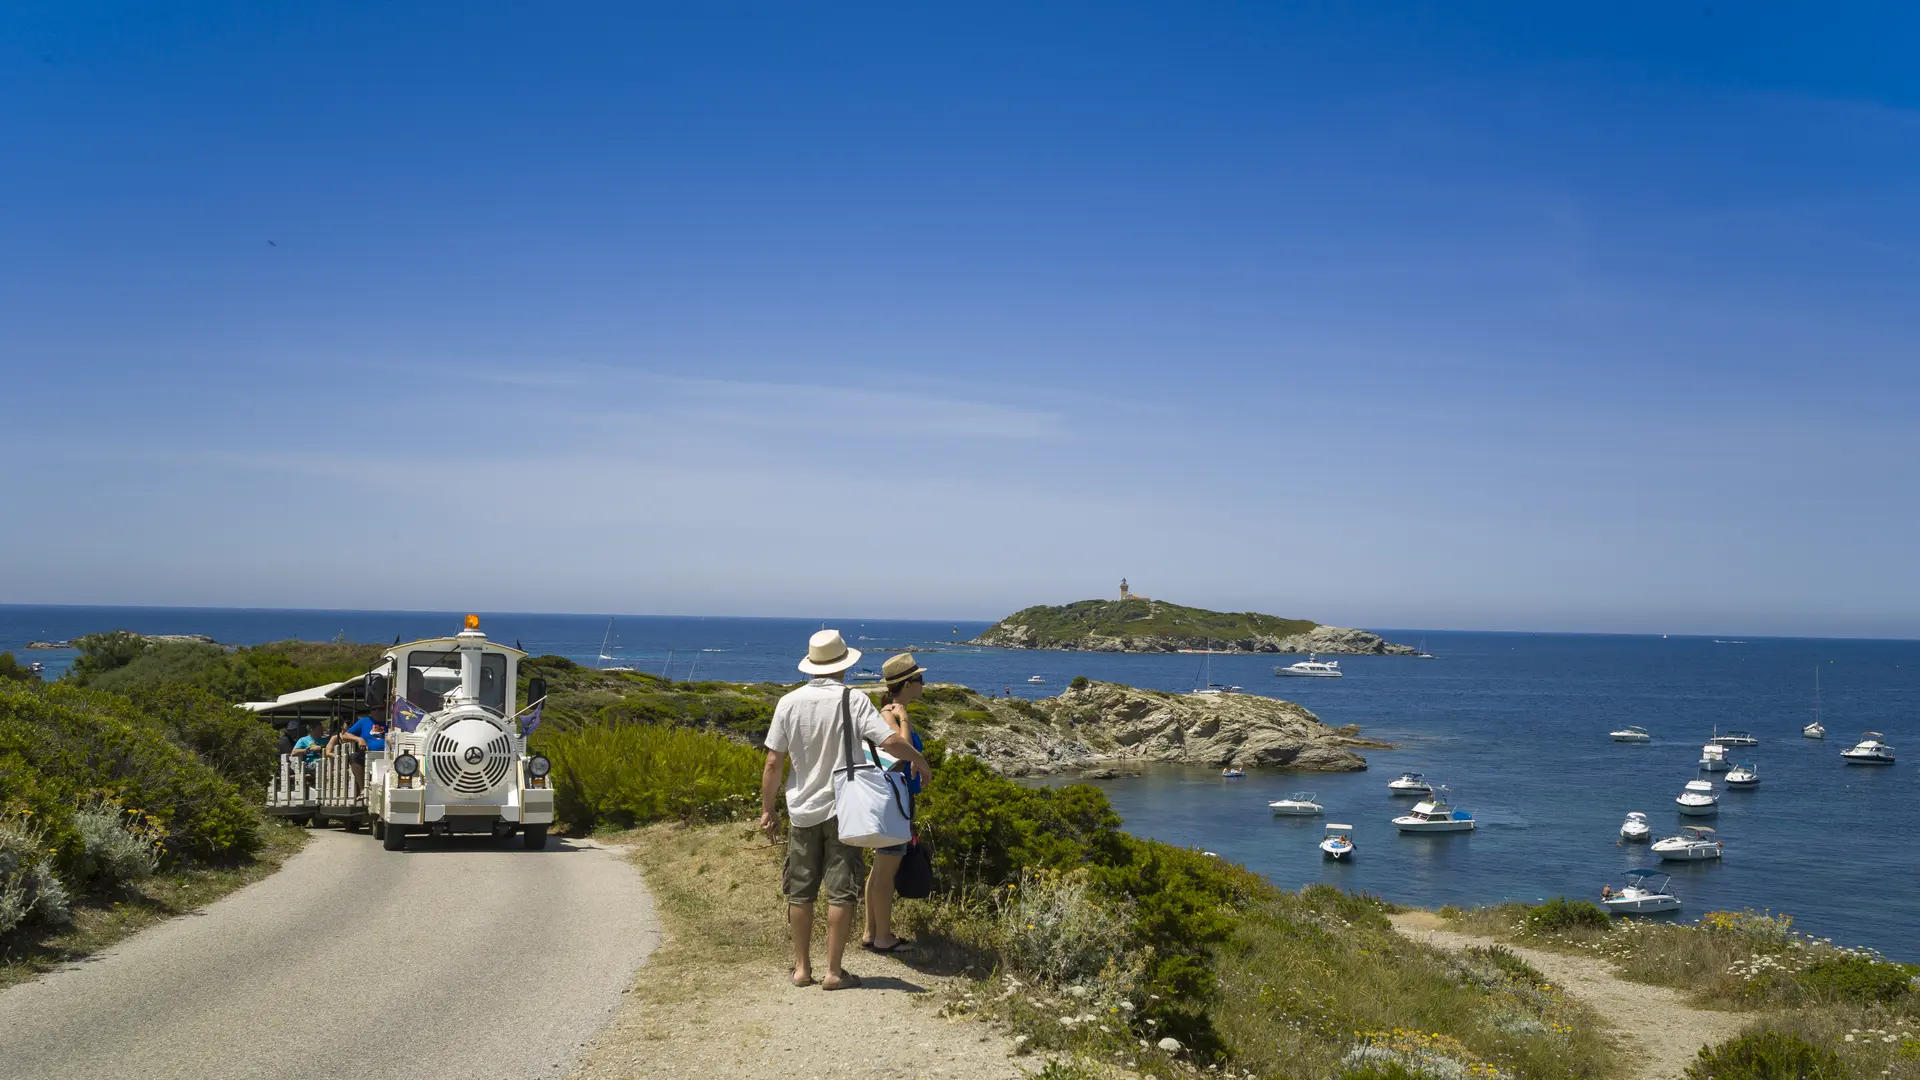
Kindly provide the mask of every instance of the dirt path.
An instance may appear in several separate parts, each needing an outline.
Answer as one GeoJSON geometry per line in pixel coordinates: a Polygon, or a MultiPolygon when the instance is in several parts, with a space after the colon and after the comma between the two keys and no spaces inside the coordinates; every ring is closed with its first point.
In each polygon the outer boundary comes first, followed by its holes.
{"type": "Polygon", "coordinates": [[[737,1078],[741,1080],[871,1080],[936,1077],[952,1080],[1014,1080],[1045,1063],[1033,1057],[1012,1058],[1012,1041],[980,1021],[942,1018],[938,1012],[944,980],[920,973],[891,958],[862,953],[847,960],[848,969],[863,978],[862,987],[834,992],[790,986],[780,965],[682,966],[651,987],[644,979],[634,1001],[588,1051],[572,1080],[627,1080],[631,1078],[737,1078]]]}
{"type": "MultiPolygon", "coordinates": [[[[1615,1028],[1630,1059],[1629,1080],[1671,1080],[1680,1076],[1701,1047],[1735,1035],[1752,1017],[1745,1014],[1704,1010],[1689,1005],[1682,994],[1672,989],[1630,982],[1617,977],[1606,962],[1501,943],[1603,1017],[1615,1028]]],[[[1415,911],[1391,916],[1395,929],[1407,937],[1452,951],[1489,941],[1443,929],[1446,923],[1431,912],[1415,911]]]]}

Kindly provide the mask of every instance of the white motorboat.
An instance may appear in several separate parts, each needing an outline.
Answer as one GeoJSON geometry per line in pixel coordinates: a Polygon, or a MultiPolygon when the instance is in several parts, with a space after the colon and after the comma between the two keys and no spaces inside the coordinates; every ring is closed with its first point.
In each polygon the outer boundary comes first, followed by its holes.
{"type": "Polygon", "coordinates": [[[1891,765],[1895,763],[1895,749],[1883,742],[1884,737],[1880,732],[1868,731],[1863,734],[1863,739],[1853,747],[1842,751],[1841,755],[1847,764],[1876,765],[1891,765]]]}
{"type": "Polygon", "coordinates": [[[1730,763],[1726,756],[1726,748],[1716,743],[1711,743],[1704,744],[1698,767],[1706,772],[1722,772],[1730,769],[1730,763]]]}
{"type": "Polygon", "coordinates": [[[1619,835],[1621,840],[1631,842],[1644,842],[1650,839],[1651,829],[1645,813],[1636,811],[1628,814],[1620,829],[1619,835]]]}
{"type": "Polygon", "coordinates": [[[1752,763],[1742,763],[1734,765],[1727,773],[1723,779],[1729,789],[1751,789],[1757,787],[1760,781],[1757,771],[1757,765],[1752,763]]]}
{"type": "Polygon", "coordinates": [[[1808,739],[1823,740],[1825,735],[1826,730],[1822,724],[1817,720],[1803,727],[1803,736],[1808,739]]]}
{"type": "Polygon", "coordinates": [[[847,677],[850,681],[878,681],[883,678],[882,673],[870,670],[861,670],[850,673],[847,677]]]}
{"type": "Polygon", "coordinates": [[[1643,727],[1635,725],[1630,725],[1623,729],[1610,732],[1611,741],[1623,743],[1648,743],[1652,742],[1650,733],[1643,727]]]}
{"type": "Polygon", "coordinates": [[[1758,747],[1759,739],[1749,732],[1741,731],[1735,731],[1720,735],[1716,730],[1710,741],[1723,747],[1733,748],[1744,747],[1758,747]]]}
{"type": "Polygon", "coordinates": [[[1275,815],[1314,816],[1323,813],[1324,807],[1316,801],[1316,793],[1301,791],[1290,793],[1285,799],[1273,801],[1268,805],[1275,815]]]}
{"type": "Polygon", "coordinates": [[[1678,910],[1682,904],[1671,888],[1671,877],[1656,869],[1637,869],[1626,872],[1626,886],[1616,891],[1609,887],[1603,888],[1601,906],[1611,914],[1643,914],[1678,910]]]}
{"type": "Polygon", "coordinates": [[[1419,772],[1407,772],[1387,784],[1391,795],[1426,795],[1432,793],[1432,785],[1419,772]]]}
{"type": "Polygon", "coordinates": [[[1276,666],[1274,670],[1275,676],[1294,677],[1337,678],[1344,677],[1337,661],[1318,661],[1314,654],[1310,653],[1308,659],[1286,666],[1276,666]]]}
{"type": "Polygon", "coordinates": [[[1470,811],[1452,809],[1445,796],[1444,789],[1439,789],[1417,804],[1406,814],[1392,818],[1392,823],[1403,833],[1434,833],[1472,831],[1477,826],[1470,811]]]}
{"type": "Polygon", "coordinates": [[[1710,781],[1703,779],[1696,779],[1687,783],[1682,793],[1675,799],[1679,812],[1684,815],[1700,816],[1717,814],[1719,795],[1710,781]]]}
{"type": "Polygon", "coordinates": [[[1682,830],[1683,835],[1664,838],[1653,843],[1650,849],[1664,861],[1698,861],[1722,858],[1723,844],[1712,838],[1715,830],[1702,826],[1685,826],[1682,830]]]}
{"type": "Polygon", "coordinates": [[[1029,677],[1027,681],[1030,684],[1045,684],[1045,679],[1037,674],[1029,677]]]}
{"type": "Polygon", "coordinates": [[[1351,857],[1356,848],[1351,838],[1352,826],[1347,824],[1328,823],[1325,827],[1325,835],[1318,845],[1326,857],[1338,860],[1344,860],[1351,857]]]}

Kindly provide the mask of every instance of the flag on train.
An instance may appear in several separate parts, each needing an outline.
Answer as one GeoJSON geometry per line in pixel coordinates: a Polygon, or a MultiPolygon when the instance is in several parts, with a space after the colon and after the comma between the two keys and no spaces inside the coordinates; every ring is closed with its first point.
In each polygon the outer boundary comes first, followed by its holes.
{"type": "Polygon", "coordinates": [[[403,731],[411,733],[416,730],[421,721],[427,717],[426,711],[402,698],[398,698],[395,703],[393,711],[395,725],[403,731]]]}
{"type": "Polygon", "coordinates": [[[541,713],[544,707],[545,699],[544,696],[539,702],[535,703],[530,712],[523,717],[523,736],[530,736],[538,726],[541,720],[541,713]]]}

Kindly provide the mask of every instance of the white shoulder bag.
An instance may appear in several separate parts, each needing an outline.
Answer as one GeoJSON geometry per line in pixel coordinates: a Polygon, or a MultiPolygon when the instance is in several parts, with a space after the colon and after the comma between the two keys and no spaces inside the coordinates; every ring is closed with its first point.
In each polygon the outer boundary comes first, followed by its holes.
{"type": "MultiPolygon", "coordinates": [[[[903,774],[881,769],[876,763],[879,755],[874,751],[875,762],[855,758],[850,703],[851,688],[844,690],[840,713],[843,735],[843,760],[833,773],[839,839],[845,845],[864,848],[882,848],[910,842],[912,835],[912,797],[903,774]]],[[[863,740],[869,749],[874,749],[871,740],[863,740]]]]}

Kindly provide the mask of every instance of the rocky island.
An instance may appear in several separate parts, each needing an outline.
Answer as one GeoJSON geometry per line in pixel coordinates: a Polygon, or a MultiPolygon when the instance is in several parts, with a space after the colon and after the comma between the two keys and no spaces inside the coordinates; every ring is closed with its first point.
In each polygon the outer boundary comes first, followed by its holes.
{"type": "Polygon", "coordinates": [[[1322,625],[1311,621],[1254,613],[1222,613],[1124,594],[1119,600],[1085,600],[1061,606],[1032,606],[1005,617],[970,642],[991,647],[1116,652],[1174,652],[1207,650],[1230,653],[1296,653],[1416,655],[1414,647],[1388,642],[1370,631],[1322,625]]]}
{"type": "Polygon", "coordinates": [[[1310,711],[1292,702],[1246,694],[1182,694],[1076,679],[1077,684],[1055,697],[1037,701],[986,699],[963,687],[929,687],[924,707],[928,730],[953,752],[972,755],[1003,774],[1014,776],[1071,771],[1108,771],[1143,762],[1328,771],[1364,771],[1368,763],[1354,748],[1389,748],[1389,744],[1361,738],[1356,727],[1330,728],[1310,711]]]}

